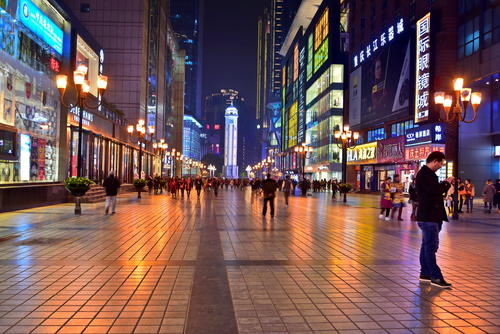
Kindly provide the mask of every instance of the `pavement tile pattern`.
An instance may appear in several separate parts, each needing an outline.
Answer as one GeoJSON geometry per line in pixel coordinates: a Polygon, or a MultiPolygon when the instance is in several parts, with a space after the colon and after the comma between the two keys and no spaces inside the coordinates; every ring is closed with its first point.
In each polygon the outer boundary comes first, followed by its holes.
{"type": "Polygon", "coordinates": [[[418,282],[420,232],[405,209],[403,222],[378,220],[377,196],[351,195],[347,204],[331,200],[329,193],[314,194],[312,198],[292,197],[288,209],[278,196],[276,218],[261,216],[261,198],[248,191],[222,190],[217,198],[208,192],[197,201],[193,193],[190,199],[173,199],[165,195],[150,196],[145,194],[140,201],[132,194],[120,195],[117,215],[103,216],[103,204],[83,204],[83,216],[74,216],[72,203],[0,214],[0,333],[436,333],[500,333],[500,262],[499,239],[500,215],[487,215],[480,212],[463,216],[460,221],[445,224],[442,232],[438,259],[446,278],[455,286],[450,290],[442,290],[418,282]]]}

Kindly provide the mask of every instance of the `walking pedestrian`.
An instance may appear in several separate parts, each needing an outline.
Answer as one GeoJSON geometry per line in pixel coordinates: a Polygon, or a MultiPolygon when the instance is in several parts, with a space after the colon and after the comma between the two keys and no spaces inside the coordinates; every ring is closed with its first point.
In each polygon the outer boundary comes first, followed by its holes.
{"type": "Polygon", "coordinates": [[[289,204],[289,196],[293,189],[293,183],[290,178],[290,175],[286,175],[285,181],[283,183],[283,191],[285,200],[285,204],[287,208],[289,204]]]}
{"type": "Polygon", "coordinates": [[[496,192],[494,196],[494,205],[497,209],[497,213],[500,213],[500,179],[497,179],[495,185],[496,192]]]}
{"type": "Polygon", "coordinates": [[[393,219],[396,211],[398,211],[398,220],[402,222],[402,215],[403,207],[405,206],[404,199],[404,184],[401,182],[400,177],[397,173],[395,176],[394,174],[394,182],[391,183],[392,206],[393,206],[391,215],[391,219],[393,219]]]}
{"type": "Polygon", "coordinates": [[[212,184],[212,185],[214,192],[215,197],[218,197],[218,191],[220,184],[219,180],[216,178],[214,178],[212,184]]]}
{"type": "Polygon", "coordinates": [[[386,221],[389,221],[390,219],[389,215],[392,207],[392,203],[391,184],[392,179],[391,177],[387,177],[385,181],[381,183],[381,187],[380,188],[381,194],[380,205],[381,209],[379,217],[380,219],[384,219],[384,217],[386,221]]]}
{"type": "Polygon", "coordinates": [[[418,209],[418,199],[416,189],[415,177],[412,177],[412,179],[408,187],[409,197],[409,203],[411,203],[412,207],[411,220],[414,221],[416,220],[416,213],[418,209]]]}
{"type": "Polygon", "coordinates": [[[465,200],[466,194],[465,185],[460,178],[456,179],[458,180],[457,185],[458,183],[458,194],[459,204],[458,213],[463,213],[462,208],[463,210],[463,205],[465,200]]]}
{"type": "Polygon", "coordinates": [[[475,188],[470,179],[466,179],[465,184],[465,196],[466,212],[468,213],[472,213],[473,207],[473,202],[475,195],[475,188]]]}
{"type": "Polygon", "coordinates": [[[274,202],[275,194],[277,187],[277,182],[273,179],[271,178],[271,174],[268,173],[266,179],[262,182],[263,198],[263,216],[265,216],[267,212],[267,203],[269,203],[270,207],[270,213],[272,219],[274,216],[274,202]]]}
{"type": "Polygon", "coordinates": [[[420,262],[421,268],[419,280],[440,288],[450,288],[451,284],[446,282],[438,265],[436,259],[436,253],[438,249],[439,241],[439,233],[441,229],[443,221],[449,221],[444,206],[443,198],[451,186],[454,177],[450,177],[440,183],[435,172],[444,166],[445,162],[445,155],[441,152],[436,151],[429,154],[426,160],[426,164],[418,171],[416,179],[416,186],[419,205],[419,209],[417,212],[417,223],[422,232],[422,241],[420,253],[420,262]]]}
{"type": "Polygon", "coordinates": [[[203,187],[203,180],[198,176],[195,181],[194,183],[197,194],[197,195],[198,200],[200,198],[200,194],[203,187]]]}
{"type": "Polygon", "coordinates": [[[104,180],[103,185],[105,189],[106,194],[105,207],[105,214],[106,216],[111,208],[111,214],[115,214],[116,204],[116,200],[117,194],[121,184],[119,180],[114,176],[114,171],[110,171],[108,177],[104,180]]]}
{"type": "Polygon", "coordinates": [[[333,179],[332,184],[331,182],[332,194],[332,199],[335,200],[336,200],[336,195],[339,189],[338,184],[338,183],[337,179],[333,179]]]}
{"type": "Polygon", "coordinates": [[[492,206],[494,198],[496,191],[495,187],[493,185],[492,180],[487,180],[487,181],[483,189],[483,199],[484,203],[485,213],[491,214],[492,206]]]}

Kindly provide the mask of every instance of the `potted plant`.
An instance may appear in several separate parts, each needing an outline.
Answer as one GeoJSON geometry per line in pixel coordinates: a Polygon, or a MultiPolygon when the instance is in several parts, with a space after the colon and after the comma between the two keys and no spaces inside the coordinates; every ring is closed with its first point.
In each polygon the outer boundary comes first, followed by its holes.
{"type": "Polygon", "coordinates": [[[94,184],[94,182],[87,178],[83,177],[70,177],[65,180],[65,187],[73,196],[77,197],[85,195],[85,194],[90,188],[90,186],[94,184]]]}
{"type": "Polygon", "coordinates": [[[338,185],[339,191],[342,195],[343,193],[343,202],[345,203],[347,200],[347,193],[351,191],[352,189],[352,185],[348,183],[341,183],[338,185]]]}
{"type": "Polygon", "coordinates": [[[134,188],[135,186],[137,193],[138,191],[138,198],[141,198],[141,193],[145,187],[147,183],[145,179],[134,179],[133,182],[134,188]]]}
{"type": "Polygon", "coordinates": [[[75,214],[80,216],[81,212],[81,202],[80,200],[90,188],[94,183],[94,182],[87,178],[83,177],[70,177],[65,180],[65,187],[71,194],[71,195],[75,197],[75,214]]]}

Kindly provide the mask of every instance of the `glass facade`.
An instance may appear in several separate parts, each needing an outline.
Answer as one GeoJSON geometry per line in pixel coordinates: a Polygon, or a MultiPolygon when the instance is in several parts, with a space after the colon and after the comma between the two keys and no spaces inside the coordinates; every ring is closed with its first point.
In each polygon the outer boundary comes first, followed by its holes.
{"type": "MultiPolygon", "coordinates": [[[[58,152],[60,113],[59,93],[54,82],[55,75],[59,72],[62,59],[60,52],[62,40],[49,44],[44,40],[49,40],[42,28],[35,29],[29,17],[17,18],[3,9],[0,14],[0,156],[0,184],[46,182],[58,182],[58,152]]],[[[47,25],[54,29],[61,32],[65,22],[52,19],[58,14],[50,11],[45,14],[31,2],[29,5],[47,20],[47,25]]],[[[19,7],[26,2],[20,0],[19,7]]],[[[18,9],[17,13],[24,13],[18,9]]]]}

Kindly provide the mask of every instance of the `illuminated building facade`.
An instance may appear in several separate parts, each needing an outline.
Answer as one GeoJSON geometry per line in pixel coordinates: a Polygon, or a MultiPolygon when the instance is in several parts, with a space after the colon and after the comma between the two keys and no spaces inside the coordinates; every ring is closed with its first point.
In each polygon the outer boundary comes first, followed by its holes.
{"type": "Polygon", "coordinates": [[[457,1],[376,1],[350,0],[349,33],[350,54],[349,59],[350,92],[349,101],[349,123],[352,129],[359,131],[363,142],[377,144],[375,159],[369,162],[348,161],[348,182],[363,191],[377,191],[381,180],[388,176],[401,175],[403,181],[409,180],[424,163],[424,159],[430,151],[439,150],[445,152],[448,163],[438,174],[441,179],[452,174],[471,179],[477,184],[482,184],[488,178],[497,178],[500,171],[499,161],[495,154],[495,146],[500,144],[499,132],[498,93],[499,67],[495,51],[500,40],[495,37],[495,22],[499,21],[500,8],[498,2],[461,0],[457,1]],[[443,122],[443,116],[433,100],[434,91],[453,91],[452,82],[455,77],[463,77],[465,85],[483,93],[483,101],[480,106],[477,120],[471,124],[461,124],[459,134],[456,122],[443,122]],[[387,157],[388,147],[395,147],[398,140],[404,142],[403,154],[387,157]]]}
{"type": "Polygon", "coordinates": [[[239,177],[237,161],[238,153],[238,109],[232,105],[227,107],[225,111],[225,127],[224,164],[223,175],[227,178],[233,179],[239,177]]]}
{"type": "Polygon", "coordinates": [[[282,56],[279,52],[281,48],[291,23],[300,4],[300,0],[272,0],[270,3],[270,8],[266,8],[263,14],[258,21],[258,46],[257,69],[257,101],[256,105],[257,135],[259,139],[260,147],[259,160],[269,155],[273,155],[279,151],[280,141],[281,134],[275,130],[280,121],[281,113],[276,118],[276,112],[277,104],[281,103],[281,66],[282,56]]]}
{"type": "Polygon", "coordinates": [[[180,47],[186,52],[185,57],[185,93],[184,114],[192,115],[199,119],[201,118],[201,104],[202,100],[201,95],[203,38],[202,34],[203,20],[203,0],[170,0],[170,12],[169,14],[173,29],[178,40],[180,47]]]}
{"type": "Polygon", "coordinates": [[[333,131],[340,127],[343,121],[347,55],[347,18],[348,12],[344,2],[338,1],[304,0],[300,6],[280,52],[284,57],[282,68],[282,113],[281,132],[282,168],[285,173],[298,174],[302,172],[301,157],[293,151],[295,147],[304,144],[315,148],[306,160],[305,173],[314,179],[333,178],[341,179],[342,168],[341,163],[342,155],[333,138],[333,131]]]}

